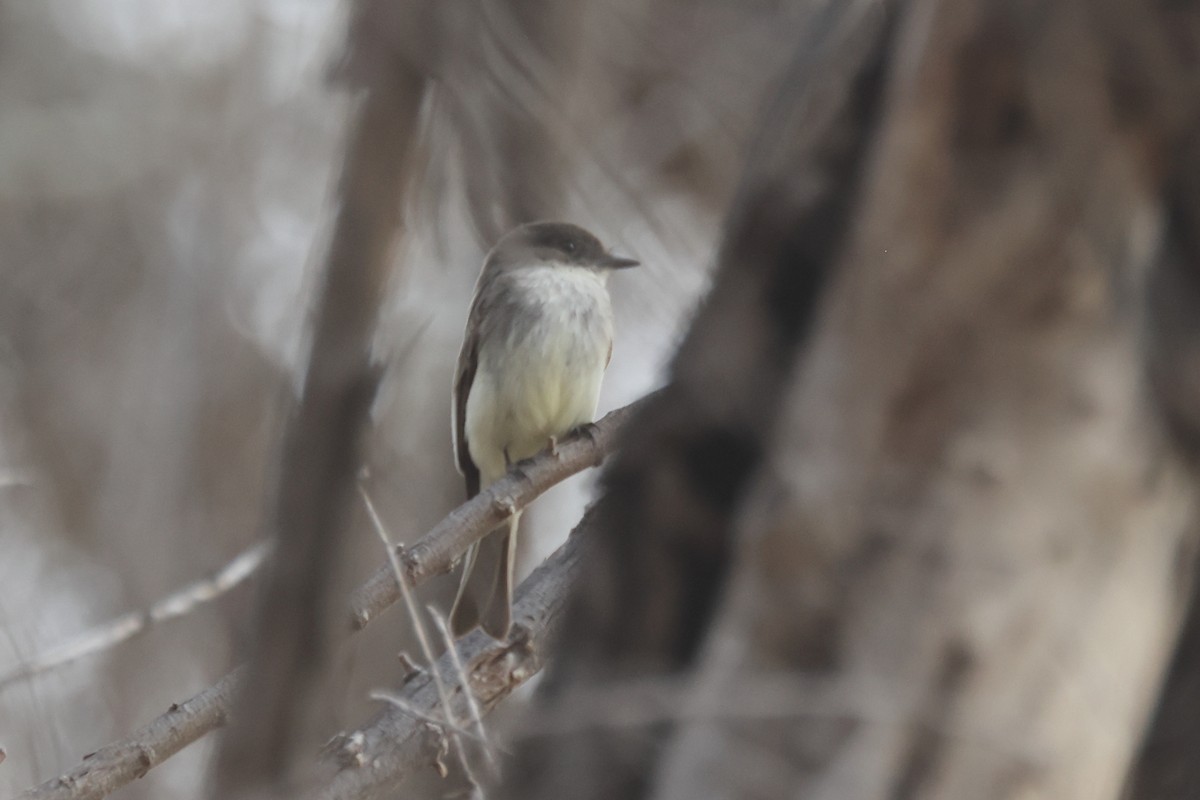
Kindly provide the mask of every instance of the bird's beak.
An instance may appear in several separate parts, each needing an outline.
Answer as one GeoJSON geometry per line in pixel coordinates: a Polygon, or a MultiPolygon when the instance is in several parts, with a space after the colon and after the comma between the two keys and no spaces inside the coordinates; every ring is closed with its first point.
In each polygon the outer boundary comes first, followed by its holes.
{"type": "Polygon", "coordinates": [[[605,254],[598,262],[598,266],[609,269],[622,269],[639,266],[640,262],[634,259],[616,256],[611,254],[605,254]]]}

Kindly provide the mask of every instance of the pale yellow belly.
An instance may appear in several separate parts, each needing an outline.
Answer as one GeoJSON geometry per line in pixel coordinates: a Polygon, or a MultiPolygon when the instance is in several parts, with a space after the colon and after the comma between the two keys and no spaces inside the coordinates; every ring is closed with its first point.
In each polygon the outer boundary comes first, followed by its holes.
{"type": "Polygon", "coordinates": [[[611,340],[610,336],[580,335],[541,338],[481,360],[468,398],[465,421],[468,444],[473,460],[480,467],[484,485],[491,482],[505,473],[507,464],[530,457],[547,447],[551,437],[560,437],[580,425],[593,421],[611,340]]]}

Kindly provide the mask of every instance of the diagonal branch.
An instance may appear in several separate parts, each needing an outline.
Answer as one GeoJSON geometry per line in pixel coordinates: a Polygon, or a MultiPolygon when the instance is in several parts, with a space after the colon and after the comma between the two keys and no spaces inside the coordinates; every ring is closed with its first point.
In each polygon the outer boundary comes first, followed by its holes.
{"type": "MultiPolygon", "coordinates": [[[[507,518],[510,509],[520,510],[554,485],[600,462],[611,452],[615,432],[648,397],[614,411],[602,418],[586,433],[572,435],[559,443],[557,457],[544,453],[455,510],[412,547],[394,547],[410,581],[415,585],[449,570],[463,549],[507,518]]],[[[169,594],[146,609],[120,615],[30,659],[0,677],[0,692],[16,683],[117,646],[144,633],[154,625],[179,618],[224,595],[256,574],[269,552],[269,543],[263,542],[244,550],[216,571],[169,594]]],[[[352,597],[352,629],[360,630],[401,597],[391,567],[384,566],[357,590],[352,597]]]]}
{"type": "MultiPolygon", "coordinates": [[[[595,464],[612,452],[617,431],[646,398],[607,415],[587,432],[574,435],[559,443],[557,456],[547,453],[539,454],[474,499],[457,508],[403,554],[404,569],[413,587],[448,569],[465,548],[491,530],[503,517],[489,523],[492,504],[506,500],[522,507],[555,484],[595,464]]],[[[234,695],[240,685],[244,668],[238,668],[204,691],[172,707],[168,711],[127,738],[104,747],[67,772],[23,793],[15,800],[91,800],[105,796],[144,775],[151,768],[226,722],[234,695]]],[[[355,619],[364,619],[359,629],[399,597],[399,590],[390,567],[382,569],[384,580],[378,574],[355,592],[355,619]]],[[[469,654],[478,651],[478,643],[471,649],[460,646],[466,669],[473,674],[476,668],[469,654]]],[[[517,621],[525,619],[519,604],[528,591],[524,582],[518,592],[517,621]]]]}
{"type": "MultiPolygon", "coordinates": [[[[616,434],[629,418],[661,391],[657,392],[610,413],[581,433],[575,434],[558,443],[556,456],[545,453],[518,465],[505,476],[453,511],[414,545],[397,547],[406,576],[412,586],[433,576],[449,571],[465,549],[556,484],[589,467],[598,465],[613,449],[616,434]]],[[[384,565],[352,595],[352,628],[362,629],[402,596],[391,566],[384,565]]]]}
{"type": "Polygon", "coordinates": [[[251,577],[261,566],[270,550],[269,542],[260,542],[243,551],[218,570],[207,577],[188,584],[154,603],[149,608],[120,615],[26,661],[0,678],[0,691],[16,683],[112,648],[149,630],[153,625],[181,617],[203,605],[214,601],[251,577]]]}
{"type": "MultiPolygon", "coordinates": [[[[435,652],[424,621],[413,595],[413,590],[403,571],[400,561],[400,554],[394,547],[369,495],[360,484],[359,490],[372,522],[387,552],[390,565],[400,587],[414,632],[419,643],[426,663],[432,664],[435,659],[435,652]]],[[[434,684],[456,754],[472,785],[478,790],[479,782],[474,776],[471,755],[466,748],[463,739],[457,732],[458,722],[452,711],[452,705],[447,682],[440,671],[435,669],[432,673],[434,684]]],[[[488,747],[485,752],[493,766],[496,760],[488,747]]],[[[449,648],[453,650],[455,642],[449,641],[449,648]]]]}
{"type": "MultiPolygon", "coordinates": [[[[557,629],[566,593],[577,569],[579,540],[587,534],[593,515],[588,512],[567,541],[519,587],[514,609],[515,632],[508,642],[498,642],[478,631],[459,641],[458,655],[480,707],[486,712],[542,668],[546,643],[557,629]]],[[[198,738],[226,723],[233,698],[243,682],[244,666],[226,675],[218,683],[182,703],[173,705],[167,712],[126,739],[102,748],[71,770],[20,795],[14,800],[97,800],[135,780],[198,738]]],[[[320,798],[367,798],[379,796],[418,768],[433,763],[443,731],[435,729],[425,720],[413,717],[414,710],[428,718],[436,718],[441,704],[431,675],[424,673],[411,682],[400,696],[406,708],[390,705],[356,732],[341,736],[334,750],[329,783],[313,796],[320,798]]],[[[436,669],[454,686],[449,695],[462,701],[462,685],[452,680],[457,671],[449,652],[437,661],[436,669]]]]}
{"type": "MultiPolygon", "coordinates": [[[[467,676],[474,699],[485,713],[542,669],[549,644],[558,632],[569,588],[579,569],[579,550],[594,525],[595,515],[589,509],[566,542],[519,587],[514,606],[514,631],[506,642],[499,642],[478,630],[460,640],[456,652],[445,653],[434,668],[452,688],[449,695],[465,712],[468,700],[454,677],[461,673],[455,662],[461,660],[461,671],[467,676]]],[[[307,800],[370,800],[395,796],[397,785],[420,769],[435,765],[445,732],[416,717],[413,710],[427,717],[436,717],[441,703],[434,678],[426,672],[407,685],[401,695],[408,708],[390,705],[357,730],[341,736],[331,751],[329,782],[306,796],[307,800]]]]}
{"type": "Polygon", "coordinates": [[[243,667],[230,672],[215,684],[182,703],[172,705],[168,711],[127,738],[104,747],[85,757],[82,762],[67,772],[19,795],[15,800],[97,800],[144,776],[148,771],[207,733],[225,724],[229,714],[233,696],[242,682],[244,671],[243,667]]]}

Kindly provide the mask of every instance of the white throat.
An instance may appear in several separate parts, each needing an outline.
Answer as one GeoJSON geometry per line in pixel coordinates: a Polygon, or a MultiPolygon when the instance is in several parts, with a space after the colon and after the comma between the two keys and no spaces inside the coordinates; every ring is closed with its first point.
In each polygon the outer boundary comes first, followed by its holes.
{"type": "Polygon", "coordinates": [[[546,264],[523,269],[513,274],[514,282],[524,290],[536,296],[548,305],[562,304],[572,306],[582,304],[590,305],[599,302],[606,306],[608,302],[607,283],[607,271],[597,270],[572,265],[546,264]]]}

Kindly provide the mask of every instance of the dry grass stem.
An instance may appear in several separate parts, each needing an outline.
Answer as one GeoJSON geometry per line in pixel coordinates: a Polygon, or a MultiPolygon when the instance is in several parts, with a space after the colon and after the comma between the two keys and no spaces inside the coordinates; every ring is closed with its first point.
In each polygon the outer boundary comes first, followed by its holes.
{"type": "MultiPolygon", "coordinates": [[[[443,717],[448,721],[447,731],[459,761],[469,781],[477,788],[481,785],[474,774],[469,753],[457,731],[461,726],[456,719],[451,693],[437,667],[437,658],[407,577],[401,564],[399,551],[391,542],[384,525],[367,491],[360,483],[358,489],[374,528],[383,544],[396,581],[426,662],[441,705],[443,717]]],[[[453,642],[449,652],[454,653],[453,642]]]]}

